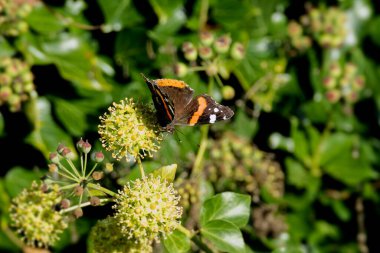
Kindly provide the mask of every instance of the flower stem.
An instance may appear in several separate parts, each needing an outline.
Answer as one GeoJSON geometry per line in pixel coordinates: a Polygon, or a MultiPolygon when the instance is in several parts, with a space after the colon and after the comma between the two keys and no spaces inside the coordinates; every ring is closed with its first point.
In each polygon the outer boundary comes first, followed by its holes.
{"type": "Polygon", "coordinates": [[[213,253],[213,251],[204,243],[203,243],[199,237],[200,236],[193,236],[191,239],[201,250],[207,253],[213,253]]]}
{"type": "Polygon", "coordinates": [[[142,165],[141,159],[142,158],[138,157],[136,159],[139,166],[141,177],[144,178],[145,176],[145,174],[144,169],[142,165]]]}
{"type": "MultiPolygon", "coordinates": [[[[65,213],[70,212],[80,207],[80,208],[88,206],[92,205],[91,204],[91,202],[89,201],[82,203],[79,205],[75,205],[65,209],[61,210],[60,213],[65,213]]],[[[100,202],[101,204],[106,203],[111,201],[110,199],[106,198],[102,199],[100,199],[100,202]]]]}
{"type": "Polygon", "coordinates": [[[202,166],[202,162],[207,146],[208,136],[209,126],[207,125],[201,127],[201,140],[199,149],[195,159],[192,171],[191,177],[194,178],[198,178],[201,172],[202,166]]]}

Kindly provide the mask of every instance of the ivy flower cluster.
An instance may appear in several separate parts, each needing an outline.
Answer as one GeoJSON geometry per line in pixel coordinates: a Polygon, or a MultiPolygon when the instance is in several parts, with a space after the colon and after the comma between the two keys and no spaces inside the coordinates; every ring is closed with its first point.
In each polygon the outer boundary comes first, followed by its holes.
{"type": "Polygon", "coordinates": [[[343,67],[339,62],[335,61],[330,63],[328,67],[327,74],[323,80],[323,85],[325,89],[325,95],[327,100],[331,103],[337,103],[339,100],[346,104],[352,104],[356,102],[360,97],[364,88],[365,84],[365,78],[360,72],[358,68],[354,63],[350,62],[346,63],[343,67]]]}
{"type": "Polygon", "coordinates": [[[33,97],[37,96],[37,95],[33,81],[33,74],[31,73],[29,65],[25,62],[15,58],[5,57],[0,59],[0,105],[7,105],[12,112],[18,111],[21,109],[22,103],[33,97]]]}
{"type": "Polygon", "coordinates": [[[126,99],[112,105],[104,115],[100,117],[101,123],[98,131],[101,137],[102,144],[105,149],[112,152],[112,157],[118,160],[124,158],[128,161],[135,159],[139,159],[148,156],[152,156],[153,152],[159,151],[159,144],[162,139],[162,134],[159,128],[156,115],[154,111],[151,107],[135,102],[131,99],[126,98],[126,99]]]}
{"type": "Polygon", "coordinates": [[[37,1],[24,1],[4,0],[0,0],[0,34],[7,36],[17,36],[22,33],[26,32],[28,29],[28,23],[24,20],[28,14],[32,11],[33,6],[37,1]]]}
{"type": "Polygon", "coordinates": [[[68,227],[68,217],[56,210],[56,206],[61,202],[62,196],[58,185],[52,185],[49,187],[40,183],[33,182],[30,188],[24,190],[17,196],[13,200],[10,209],[11,224],[21,236],[26,245],[39,248],[46,248],[55,244],[59,239],[60,234],[68,227]]]}
{"type": "Polygon", "coordinates": [[[320,8],[310,7],[307,14],[302,15],[299,22],[293,20],[288,23],[288,34],[292,47],[301,52],[306,50],[311,47],[313,40],[318,43],[321,47],[328,48],[337,48],[343,45],[348,33],[346,26],[347,17],[344,11],[336,7],[320,8]]]}

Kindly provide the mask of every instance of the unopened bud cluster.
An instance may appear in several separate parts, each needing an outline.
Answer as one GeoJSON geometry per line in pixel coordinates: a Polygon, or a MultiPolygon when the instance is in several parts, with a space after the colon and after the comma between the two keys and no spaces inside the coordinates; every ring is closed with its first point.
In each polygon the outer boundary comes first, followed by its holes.
{"type": "MultiPolygon", "coordinates": [[[[235,61],[239,61],[243,59],[245,54],[245,47],[241,42],[233,41],[229,34],[224,34],[218,37],[213,33],[209,31],[202,31],[199,36],[198,42],[194,44],[195,43],[189,41],[183,43],[182,48],[183,55],[186,60],[190,62],[191,68],[199,64],[205,68],[205,72],[210,76],[214,76],[219,74],[224,78],[228,78],[230,71],[228,62],[235,61]]],[[[188,64],[180,62],[175,66],[174,70],[177,76],[182,77],[186,75],[189,71],[188,64]]]]}
{"type": "Polygon", "coordinates": [[[321,8],[310,7],[307,14],[302,15],[299,22],[293,20],[288,23],[288,33],[291,44],[294,48],[300,51],[304,51],[310,47],[312,43],[312,37],[321,47],[328,48],[334,48],[341,47],[346,39],[347,33],[346,24],[347,18],[345,12],[338,8],[337,7],[321,8]]]}
{"type": "Polygon", "coordinates": [[[253,226],[256,235],[261,238],[276,238],[280,236],[280,235],[288,230],[288,227],[286,222],[284,213],[281,212],[279,206],[275,204],[264,204],[253,208],[252,214],[253,226]]]}
{"type": "Polygon", "coordinates": [[[104,154],[99,151],[92,152],[91,155],[92,160],[95,164],[90,168],[89,167],[88,156],[93,146],[86,140],[80,139],[76,144],[77,151],[79,152],[81,161],[79,168],[74,163],[77,157],[76,153],[63,144],[59,144],[55,152],[50,153],[49,158],[51,163],[49,165],[49,173],[44,182],[49,185],[59,183],[63,198],[60,204],[60,208],[64,210],[71,208],[74,217],[78,218],[83,215],[83,211],[80,206],[83,201],[88,201],[93,206],[97,206],[101,204],[101,200],[98,196],[94,195],[95,191],[93,190],[99,190],[97,186],[93,186],[91,185],[103,178],[103,172],[95,170],[98,164],[102,162],[104,158],[104,154]],[[72,208],[72,206],[77,206],[77,208],[72,208]]]}
{"type": "Polygon", "coordinates": [[[30,13],[33,7],[34,2],[38,1],[26,1],[4,0],[0,0],[0,35],[11,36],[17,36],[22,33],[26,32],[28,29],[28,25],[25,20],[26,16],[30,13]]]}
{"type": "Polygon", "coordinates": [[[199,182],[196,180],[180,178],[178,178],[175,183],[175,185],[178,190],[179,195],[181,196],[180,201],[180,206],[182,206],[185,210],[190,208],[191,206],[195,205],[200,202],[199,182]]]}
{"type": "Polygon", "coordinates": [[[279,164],[275,161],[271,155],[260,150],[253,146],[247,141],[231,133],[227,133],[222,138],[213,141],[209,143],[210,155],[210,159],[206,165],[206,169],[208,174],[208,179],[214,184],[217,191],[220,192],[229,190],[250,193],[253,197],[253,201],[258,203],[261,191],[264,187],[274,198],[281,198],[284,194],[284,175],[279,164]]]}
{"type": "Polygon", "coordinates": [[[335,103],[339,101],[342,101],[347,104],[351,104],[356,102],[359,98],[365,85],[365,80],[364,76],[360,74],[358,67],[352,62],[345,63],[343,67],[341,63],[335,61],[331,63],[330,62],[327,75],[323,78],[323,85],[325,89],[325,95],[327,100],[331,103],[335,103]]]}
{"type": "Polygon", "coordinates": [[[36,94],[35,88],[33,82],[33,74],[31,73],[29,65],[25,62],[15,58],[4,57],[6,58],[0,58],[0,106],[6,104],[12,112],[18,111],[21,109],[22,103],[30,98],[36,94]]]}
{"type": "Polygon", "coordinates": [[[264,111],[269,112],[273,109],[273,104],[277,101],[278,97],[278,93],[280,89],[290,81],[290,75],[285,72],[286,71],[287,61],[284,59],[274,59],[272,60],[264,60],[260,62],[260,66],[263,76],[255,82],[252,86],[246,93],[245,97],[253,101],[257,107],[264,111]]]}

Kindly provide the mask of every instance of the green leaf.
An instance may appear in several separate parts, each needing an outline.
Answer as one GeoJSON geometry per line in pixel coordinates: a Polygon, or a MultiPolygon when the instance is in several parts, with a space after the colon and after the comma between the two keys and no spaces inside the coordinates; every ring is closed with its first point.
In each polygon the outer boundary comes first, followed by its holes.
{"type": "Polygon", "coordinates": [[[103,31],[106,32],[119,31],[126,27],[131,27],[137,24],[142,21],[142,18],[133,5],[130,0],[111,1],[105,0],[98,0],[99,5],[102,10],[105,17],[105,23],[102,27],[103,31]]]}
{"type": "Polygon", "coordinates": [[[164,166],[158,169],[153,172],[153,175],[158,176],[159,176],[164,179],[165,179],[169,182],[173,182],[174,181],[177,167],[177,164],[173,164],[165,166],[164,166]]]}
{"type": "Polygon", "coordinates": [[[166,251],[170,253],[184,253],[189,251],[190,249],[190,238],[188,238],[185,234],[178,230],[176,230],[168,236],[163,240],[163,244],[166,251]]]}
{"type": "Polygon", "coordinates": [[[12,47],[4,37],[0,36],[0,57],[8,57],[12,56],[15,52],[14,48],[12,47]]]}
{"type": "Polygon", "coordinates": [[[310,175],[306,170],[302,164],[295,160],[289,157],[285,159],[285,163],[287,172],[287,182],[291,185],[293,185],[299,188],[304,188],[308,186],[309,184],[310,175]]]}
{"type": "Polygon", "coordinates": [[[77,137],[82,136],[88,127],[86,116],[84,110],[78,106],[77,106],[75,102],[68,101],[61,99],[54,99],[55,106],[55,110],[59,119],[60,119],[62,123],[71,134],[77,137]]]}
{"type": "Polygon", "coordinates": [[[37,175],[39,174],[34,171],[30,171],[21,167],[14,167],[5,175],[5,179],[4,183],[6,191],[8,192],[11,197],[15,197],[17,195],[25,188],[29,188],[34,180],[39,180],[39,179],[41,175],[37,175]]]}
{"type": "Polygon", "coordinates": [[[242,137],[251,139],[257,132],[259,130],[259,126],[258,121],[248,117],[246,113],[245,114],[242,110],[238,110],[237,109],[235,117],[234,115],[234,121],[232,125],[233,132],[237,134],[242,137]]]}
{"type": "Polygon", "coordinates": [[[230,222],[238,227],[242,227],[246,225],[248,221],[250,213],[250,205],[251,199],[249,195],[235,193],[233,192],[225,192],[216,195],[213,197],[205,201],[201,209],[201,224],[203,225],[213,220],[221,220],[230,222]]]}
{"type": "Polygon", "coordinates": [[[26,109],[26,113],[29,119],[32,123],[34,127],[33,131],[30,133],[26,139],[26,142],[30,144],[39,150],[47,157],[51,151],[55,150],[59,143],[63,143],[74,151],[75,149],[70,136],[60,128],[58,126],[54,121],[51,114],[51,106],[49,102],[46,98],[40,98],[33,101],[27,105],[26,109]]]}
{"type": "Polygon", "coordinates": [[[330,162],[334,162],[335,159],[340,157],[342,154],[347,153],[351,153],[350,151],[352,147],[353,141],[353,136],[338,132],[323,139],[323,140],[320,144],[319,153],[320,151],[320,165],[322,166],[330,162]]]}
{"type": "Polygon", "coordinates": [[[10,196],[7,194],[5,186],[5,182],[1,177],[0,182],[0,213],[3,212],[8,212],[8,208],[10,203],[10,196]]]}
{"type": "Polygon", "coordinates": [[[47,34],[52,33],[56,33],[64,29],[65,26],[63,22],[63,18],[59,18],[55,16],[53,11],[47,9],[46,5],[36,5],[33,9],[32,7],[32,12],[27,16],[26,20],[31,28],[36,31],[40,33],[44,33],[47,34]]]}
{"type": "Polygon", "coordinates": [[[235,253],[241,253],[245,252],[245,246],[241,231],[240,232],[239,228],[232,223],[228,221],[222,220],[212,220],[201,226],[201,235],[215,245],[216,248],[224,252],[235,253]]]}

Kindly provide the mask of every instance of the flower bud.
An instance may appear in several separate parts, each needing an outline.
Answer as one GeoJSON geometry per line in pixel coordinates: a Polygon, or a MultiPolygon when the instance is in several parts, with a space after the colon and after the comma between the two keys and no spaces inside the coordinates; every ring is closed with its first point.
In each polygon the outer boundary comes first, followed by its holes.
{"type": "Polygon", "coordinates": [[[207,46],[209,46],[213,43],[214,39],[214,37],[213,33],[212,33],[208,31],[204,31],[200,32],[200,39],[201,43],[207,46]]]}
{"type": "Polygon", "coordinates": [[[217,52],[222,54],[227,52],[229,49],[232,41],[230,36],[228,35],[221,35],[214,43],[214,47],[217,52]]]}
{"type": "Polygon", "coordinates": [[[69,199],[63,199],[60,204],[60,206],[62,209],[66,209],[70,207],[71,205],[71,203],[69,199]]]}
{"type": "Polygon", "coordinates": [[[53,152],[49,154],[49,159],[52,163],[57,164],[58,164],[60,159],[59,158],[58,154],[55,152],[53,152]]]}
{"type": "Polygon", "coordinates": [[[94,196],[93,196],[90,198],[90,202],[92,206],[99,206],[100,204],[100,199],[98,197],[94,196]]]}
{"type": "Polygon", "coordinates": [[[183,77],[187,75],[188,71],[188,67],[184,63],[178,62],[178,63],[174,65],[174,73],[179,77],[183,77]]]}
{"type": "Polygon", "coordinates": [[[201,46],[199,49],[199,53],[200,57],[204,60],[208,60],[209,59],[213,56],[213,52],[211,48],[207,46],[201,46]]]}
{"type": "Polygon", "coordinates": [[[50,173],[54,173],[58,172],[58,166],[54,163],[52,163],[48,165],[49,171],[50,173]]]}
{"type": "Polygon", "coordinates": [[[73,214],[75,218],[79,218],[83,216],[83,212],[82,208],[78,207],[80,208],[75,209],[73,212],[73,214]]]}
{"type": "Polygon", "coordinates": [[[96,152],[93,152],[91,155],[91,159],[95,162],[99,163],[103,161],[104,160],[104,156],[102,152],[100,151],[96,152]]]}
{"type": "Polygon", "coordinates": [[[197,57],[197,51],[193,44],[190,42],[185,42],[184,44],[183,42],[182,50],[184,54],[185,59],[187,59],[189,61],[195,61],[197,57]]]}
{"type": "Polygon", "coordinates": [[[223,86],[222,91],[223,98],[227,100],[233,99],[235,95],[235,91],[234,88],[228,85],[224,85],[226,86],[223,86]]]}
{"type": "Polygon", "coordinates": [[[243,44],[239,42],[234,42],[231,49],[231,57],[236,60],[241,60],[243,59],[245,54],[245,50],[243,44]]]}
{"type": "Polygon", "coordinates": [[[84,190],[82,186],[78,185],[74,188],[74,194],[77,196],[81,196],[83,194],[84,190]]]}
{"type": "Polygon", "coordinates": [[[341,97],[341,93],[337,90],[331,90],[327,92],[326,93],[326,97],[328,101],[332,103],[336,103],[340,98],[341,97]]]}
{"type": "Polygon", "coordinates": [[[59,144],[56,151],[57,151],[60,155],[66,146],[63,144],[59,144]]]}
{"type": "Polygon", "coordinates": [[[104,175],[104,173],[100,171],[96,171],[92,173],[92,178],[97,181],[102,179],[104,175]]]}
{"type": "Polygon", "coordinates": [[[326,76],[323,80],[323,84],[327,89],[331,89],[335,87],[337,83],[335,78],[333,78],[329,76],[327,78],[326,76]]]}
{"type": "Polygon", "coordinates": [[[81,137],[80,139],[76,144],[77,149],[82,152],[84,151],[82,151],[83,149],[83,144],[85,143],[81,137]]]}
{"type": "Polygon", "coordinates": [[[75,157],[74,153],[67,147],[64,147],[61,153],[61,155],[65,158],[69,160],[73,160],[75,157]]]}
{"type": "Polygon", "coordinates": [[[92,147],[90,143],[86,140],[82,145],[82,152],[86,154],[88,154],[90,151],[92,147]]]}

